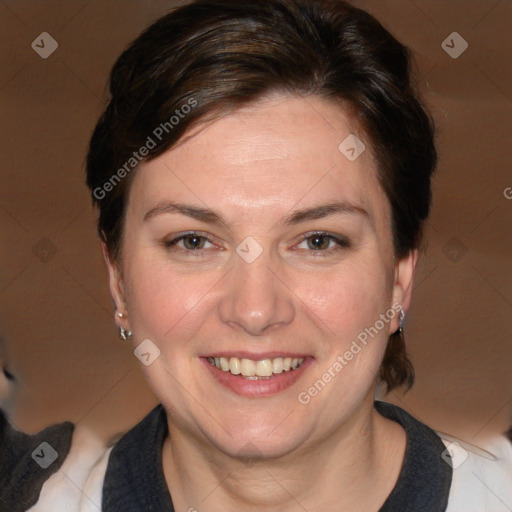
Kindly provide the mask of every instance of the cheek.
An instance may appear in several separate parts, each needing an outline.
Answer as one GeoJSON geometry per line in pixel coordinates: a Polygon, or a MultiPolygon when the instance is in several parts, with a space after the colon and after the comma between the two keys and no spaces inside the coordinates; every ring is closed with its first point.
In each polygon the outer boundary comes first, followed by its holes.
{"type": "Polygon", "coordinates": [[[335,272],[331,270],[323,275],[309,275],[302,281],[300,295],[309,310],[322,321],[324,327],[336,343],[343,343],[339,340],[351,340],[367,327],[373,325],[381,313],[385,312],[389,307],[389,299],[391,292],[386,270],[380,261],[375,260],[366,264],[361,261],[348,263],[335,272]]]}
{"type": "Polygon", "coordinates": [[[210,273],[198,274],[179,275],[166,264],[158,262],[139,259],[129,268],[127,284],[127,296],[130,315],[130,325],[137,339],[147,337],[162,342],[179,332],[181,337],[187,337],[188,330],[192,334],[197,317],[202,315],[207,302],[206,298],[218,279],[210,273]]]}

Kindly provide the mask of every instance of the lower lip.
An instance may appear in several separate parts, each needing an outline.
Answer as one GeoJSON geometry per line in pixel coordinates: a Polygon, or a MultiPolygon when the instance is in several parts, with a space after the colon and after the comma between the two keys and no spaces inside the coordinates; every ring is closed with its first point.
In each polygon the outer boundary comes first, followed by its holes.
{"type": "Polygon", "coordinates": [[[307,356],[300,367],[294,370],[284,371],[279,374],[270,376],[272,377],[255,380],[248,379],[241,376],[237,376],[219,369],[206,358],[200,358],[215,379],[221,384],[237,394],[249,397],[263,397],[273,395],[288,389],[296,383],[307,369],[313,363],[313,358],[307,356]]]}

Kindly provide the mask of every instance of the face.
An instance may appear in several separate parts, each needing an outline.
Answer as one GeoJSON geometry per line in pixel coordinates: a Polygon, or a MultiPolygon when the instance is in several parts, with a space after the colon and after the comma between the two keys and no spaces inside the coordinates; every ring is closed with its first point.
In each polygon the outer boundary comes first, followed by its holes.
{"type": "Polygon", "coordinates": [[[167,410],[170,426],[227,454],[278,456],[313,446],[373,403],[375,379],[389,334],[398,328],[397,303],[407,309],[415,254],[396,263],[393,255],[390,206],[379,184],[370,145],[352,162],[337,147],[356,129],[340,108],[322,99],[274,96],[198,129],[188,140],[152,161],[140,165],[130,191],[122,249],[122,262],[117,265],[108,262],[112,292],[119,311],[128,313],[118,324],[133,331],[134,346],[142,344],[146,365],[140,365],[154,391],[167,410]]]}

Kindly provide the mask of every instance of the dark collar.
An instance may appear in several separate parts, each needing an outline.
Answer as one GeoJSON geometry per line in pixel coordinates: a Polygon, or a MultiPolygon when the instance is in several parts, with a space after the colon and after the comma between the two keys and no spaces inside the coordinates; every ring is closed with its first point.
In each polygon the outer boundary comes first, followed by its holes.
{"type": "Polygon", "coordinates": [[[400,424],[406,432],[407,438],[407,445],[403,465],[397,483],[379,512],[398,512],[405,511],[442,512],[446,510],[452,477],[452,469],[441,456],[446,447],[437,434],[431,429],[417,420],[402,409],[394,405],[379,401],[375,401],[375,408],[383,416],[400,424]]]}
{"type": "Polygon", "coordinates": [[[103,487],[102,512],[175,512],[165,479],[162,463],[162,448],[168,432],[166,414],[162,405],[158,405],[138,424],[121,438],[114,447],[110,455],[103,487]]]}
{"type": "MultiPolygon", "coordinates": [[[[174,512],[171,497],[168,490],[163,471],[161,454],[164,441],[168,433],[165,410],[160,404],[121,439],[112,450],[106,472],[103,490],[103,512],[174,512]]],[[[440,457],[445,448],[441,440],[434,431],[414,418],[397,406],[382,402],[376,400],[375,408],[383,416],[397,422],[405,429],[407,436],[407,446],[403,466],[397,483],[379,512],[405,512],[409,511],[442,512],[446,509],[452,476],[452,468],[440,457]]]]}

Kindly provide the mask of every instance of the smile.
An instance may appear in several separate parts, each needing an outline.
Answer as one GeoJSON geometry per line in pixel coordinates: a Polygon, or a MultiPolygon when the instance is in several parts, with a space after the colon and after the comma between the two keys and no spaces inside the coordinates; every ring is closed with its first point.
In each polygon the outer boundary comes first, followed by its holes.
{"type": "Polygon", "coordinates": [[[227,372],[233,375],[242,377],[248,379],[256,380],[261,379],[267,379],[275,375],[296,370],[301,366],[305,359],[303,358],[278,357],[271,359],[252,360],[247,358],[227,357],[207,357],[210,364],[223,372],[227,372]]]}

